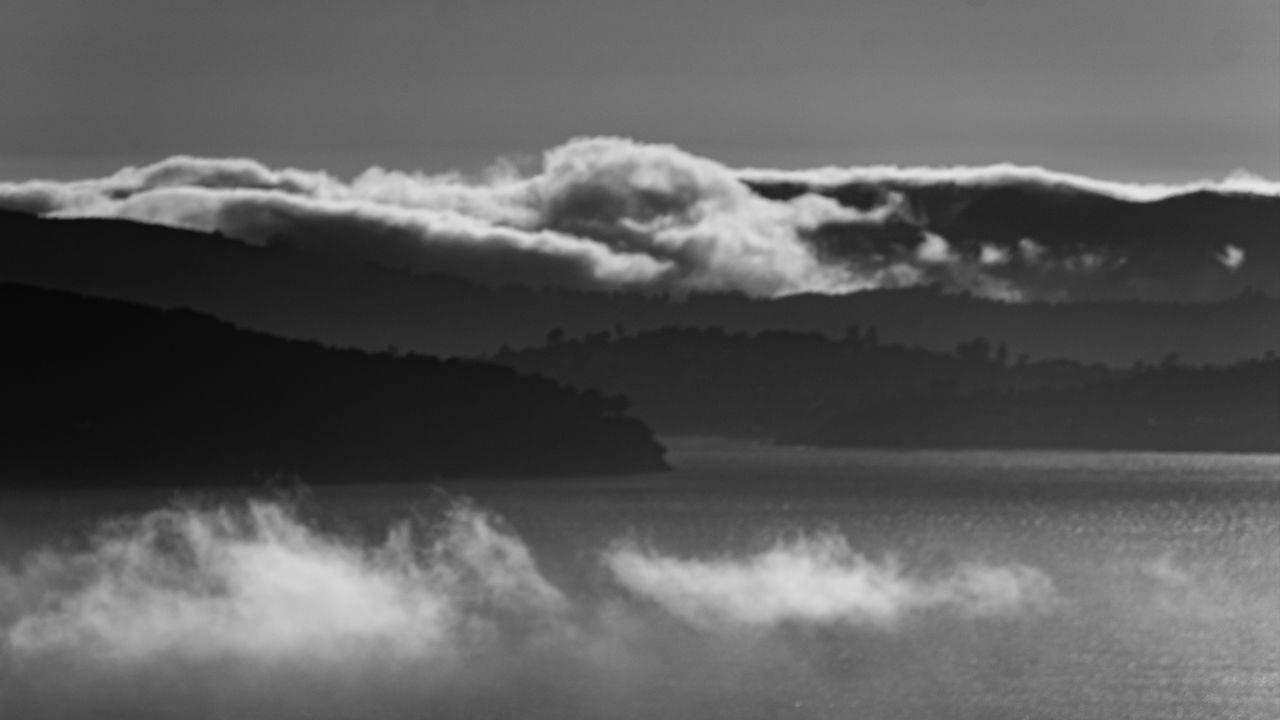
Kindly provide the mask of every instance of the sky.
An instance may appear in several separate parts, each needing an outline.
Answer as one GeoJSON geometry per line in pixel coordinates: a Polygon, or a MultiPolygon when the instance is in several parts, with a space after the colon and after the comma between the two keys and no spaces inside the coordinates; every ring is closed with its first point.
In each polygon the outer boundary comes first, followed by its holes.
{"type": "Polygon", "coordinates": [[[673,144],[732,166],[786,168],[883,164],[947,166],[1008,162],[1127,181],[1179,181],[1222,176],[1241,168],[1280,178],[1280,0],[1134,0],[1073,2],[1034,0],[792,0],[468,0],[339,2],[334,0],[7,0],[0,32],[0,179],[95,177],[176,154],[252,157],[269,165],[321,169],[346,177],[374,165],[409,170],[479,170],[501,156],[529,160],[577,135],[614,135],[673,144]]]}

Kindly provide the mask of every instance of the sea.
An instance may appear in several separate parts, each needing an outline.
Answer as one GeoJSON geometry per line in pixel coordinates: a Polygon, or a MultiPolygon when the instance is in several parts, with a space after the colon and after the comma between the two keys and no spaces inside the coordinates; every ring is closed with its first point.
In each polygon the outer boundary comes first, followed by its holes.
{"type": "Polygon", "coordinates": [[[296,477],[260,485],[199,491],[174,487],[0,491],[0,718],[398,719],[403,718],[713,718],[1269,720],[1280,718],[1280,455],[1102,452],[813,449],[709,438],[669,438],[671,473],[566,479],[505,479],[310,486],[296,477]]]}

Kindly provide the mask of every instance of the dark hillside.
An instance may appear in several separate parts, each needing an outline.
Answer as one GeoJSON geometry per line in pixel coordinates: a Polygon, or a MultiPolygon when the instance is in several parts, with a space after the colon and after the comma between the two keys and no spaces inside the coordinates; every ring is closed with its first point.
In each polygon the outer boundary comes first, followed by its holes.
{"type": "Polygon", "coordinates": [[[917,394],[880,402],[833,418],[817,430],[792,436],[788,441],[818,445],[942,447],[1019,447],[1257,452],[1280,452],[1280,359],[1272,356],[1224,367],[1189,367],[1171,363],[1162,367],[1148,368],[1127,377],[1070,388],[1006,391],[988,390],[967,394],[917,394]]]}
{"type": "Polygon", "coordinates": [[[925,288],[863,292],[845,296],[799,295],[773,300],[755,300],[732,294],[696,295],[683,300],[639,294],[612,294],[514,287],[491,287],[443,274],[420,275],[381,266],[342,263],[290,248],[286,241],[263,248],[216,235],[118,220],[52,220],[0,211],[0,280],[166,307],[189,307],[265,333],[380,351],[390,346],[437,355],[483,355],[506,345],[517,348],[539,345],[548,331],[558,327],[571,335],[612,331],[619,323],[634,332],[673,326],[721,327],[731,332],[785,330],[841,336],[847,326],[879,327],[884,341],[948,352],[957,344],[977,336],[999,338],[1035,358],[1066,357],[1120,365],[1156,360],[1172,351],[1191,362],[1228,363],[1280,349],[1280,299],[1253,291],[1222,301],[1199,303],[1156,303],[1127,300],[1063,303],[1004,303],[925,288]]]}
{"type": "Polygon", "coordinates": [[[755,334],[729,333],[719,329],[673,328],[632,334],[596,333],[577,338],[553,334],[544,348],[500,352],[494,360],[569,383],[624,394],[635,402],[635,410],[662,433],[746,436],[811,444],[934,447],[1056,447],[1246,451],[1280,451],[1280,362],[1274,354],[1225,366],[1195,366],[1170,353],[1155,363],[1140,363],[1121,368],[1063,360],[1035,360],[988,338],[971,338],[947,353],[883,342],[875,330],[854,327],[839,341],[814,333],[768,331],[755,334]]]}
{"type": "Polygon", "coordinates": [[[548,380],[487,363],[336,349],[249,332],[195,312],[156,309],[16,285],[0,285],[0,313],[5,363],[0,388],[4,401],[0,424],[0,463],[10,478],[179,481],[186,478],[244,480],[257,474],[300,473],[307,481],[428,480],[435,476],[540,475],[650,471],[664,468],[663,450],[639,421],[625,416],[622,399],[566,389],[548,380]]]}
{"type": "Polygon", "coordinates": [[[634,333],[593,333],[577,338],[552,334],[546,347],[499,352],[493,360],[581,387],[593,387],[632,398],[637,413],[663,434],[713,434],[770,438],[813,426],[834,415],[884,399],[924,392],[962,393],[985,388],[1001,389],[1075,386],[1124,374],[1122,370],[1070,361],[1033,361],[985,338],[968,339],[947,353],[883,342],[876,330],[853,327],[838,341],[821,334],[783,331],[733,333],[711,328],[672,328],[634,333]]]}

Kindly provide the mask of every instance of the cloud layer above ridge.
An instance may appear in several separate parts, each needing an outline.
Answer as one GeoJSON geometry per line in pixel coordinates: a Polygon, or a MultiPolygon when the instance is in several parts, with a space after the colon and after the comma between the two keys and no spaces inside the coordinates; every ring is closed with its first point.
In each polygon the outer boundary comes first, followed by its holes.
{"type": "Polygon", "coordinates": [[[501,160],[479,178],[373,169],[347,182],[322,172],[271,169],[254,160],[177,157],[90,181],[0,183],[0,208],[58,217],[112,217],[216,231],[254,245],[283,243],[307,252],[425,272],[447,272],[486,282],[598,290],[688,293],[730,291],[766,298],[805,292],[844,293],[876,288],[930,285],[1004,299],[1139,297],[1151,299],[1205,299],[1280,282],[1280,256],[1271,237],[1280,218],[1280,183],[1246,175],[1179,186],[1124,184],[1011,165],[968,168],[828,168],[805,171],[735,169],[671,146],[604,137],[576,139],[546,151],[539,167],[526,173],[501,160]]]}

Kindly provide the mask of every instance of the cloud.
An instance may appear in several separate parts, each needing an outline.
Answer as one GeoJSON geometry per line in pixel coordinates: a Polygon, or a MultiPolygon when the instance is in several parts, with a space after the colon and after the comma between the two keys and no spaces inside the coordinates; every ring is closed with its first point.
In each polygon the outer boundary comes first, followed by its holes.
{"type": "Polygon", "coordinates": [[[979,259],[982,265],[1003,265],[1010,261],[1010,251],[1004,248],[987,245],[982,245],[980,249],[979,259]]]}
{"type": "MultiPolygon", "coordinates": [[[[1025,616],[1052,596],[1049,579],[1029,567],[962,564],[929,578],[857,557],[837,538],[825,536],[755,556],[681,560],[616,544],[575,556],[601,559],[608,575],[564,589],[550,581],[527,544],[498,518],[471,503],[459,502],[394,525],[384,536],[327,530],[292,504],[252,501],[209,505],[181,504],[106,522],[78,549],[62,545],[35,552],[14,568],[0,568],[0,705],[9,716],[29,718],[130,717],[417,718],[429,707],[433,717],[591,718],[638,715],[661,706],[666,717],[705,717],[710,702],[732,717],[750,717],[814,691],[844,704],[864,693],[863,680],[845,671],[834,682],[819,662],[823,646],[785,632],[787,623],[859,633],[850,646],[874,644],[908,655],[925,637],[899,620],[920,613],[941,613],[951,624],[1025,616]],[[698,622],[703,632],[688,633],[688,622],[698,622]]],[[[919,670],[930,662],[927,654],[883,671],[919,670]]],[[[988,652],[969,635],[971,645],[959,652],[988,652]]],[[[936,683],[936,674],[920,672],[921,683],[936,683]]]]}
{"type": "Polygon", "coordinates": [[[922,263],[937,264],[943,264],[953,262],[955,258],[950,247],[944,238],[932,233],[926,233],[924,240],[916,249],[916,256],[922,263]]]}
{"type": "Polygon", "coordinates": [[[1106,196],[1113,199],[1137,202],[1153,201],[1202,192],[1280,198],[1280,181],[1273,181],[1245,170],[1237,170],[1219,180],[1203,180],[1181,183],[1138,183],[1103,180],[1081,175],[1054,171],[1041,167],[1003,163],[985,166],[926,167],[895,166],[831,167],[802,170],[786,170],[750,168],[739,170],[739,177],[745,182],[762,185],[790,183],[813,188],[857,187],[909,189],[944,188],[976,190],[1009,187],[1032,187],[1054,192],[1106,196]]]}
{"type": "Polygon", "coordinates": [[[754,295],[773,295],[801,290],[838,291],[855,286],[857,278],[846,269],[821,265],[800,234],[825,222],[862,222],[864,214],[817,195],[773,202],[752,192],[724,166],[668,146],[599,138],[578,140],[547,152],[540,172],[528,177],[496,172],[475,180],[453,175],[430,176],[372,169],[346,184],[324,174],[294,170],[274,171],[252,161],[178,157],[147,167],[125,169],[106,179],[61,184],[40,182],[0,185],[0,205],[66,217],[91,216],[117,217],[221,232],[254,244],[285,242],[306,250],[423,271],[455,272],[485,280],[600,289],[636,288],[675,291],[739,290],[754,295]]]}
{"type": "Polygon", "coordinates": [[[1232,245],[1226,245],[1218,259],[1229,270],[1237,270],[1245,263],[1245,252],[1239,247],[1232,245]]]}
{"type": "Polygon", "coordinates": [[[24,718],[132,717],[143,718],[270,717],[274,718],[419,717],[427,705],[437,717],[465,716],[468,711],[507,716],[541,683],[566,682],[576,672],[585,672],[588,647],[575,642],[570,600],[541,574],[527,546],[495,517],[465,502],[425,520],[397,522],[381,541],[323,530],[292,505],[255,500],[244,505],[176,506],[104,523],[83,550],[45,549],[9,572],[0,567],[0,708],[24,718]]]}
{"type": "Polygon", "coordinates": [[[115,663],[161,658],[266,661],[302,657],[334,660],[371,650],[397,658],[448,661],[451,650],[470,641],[479,628],[476,606],[512,612],[491,612],[491,616],[553,614],[564,608],[564,598],[540,576],[525,546],[495,527],[491,518],[465,507],[450,513],[433,541],[420,545],[410,524],[396,525],[383,544],[368,547],[315,532],[283,505],[255,501],[243,509],[166,509],[104,527],[86,553],[71,555],[48,552],[36,556],[20,576],[8,578],[9,594],[24,593],[33,606],[7,607],[7,646],[11,652],[34,654],[70,652],[115,663]]]}
{"type": "Polygon", "coordinates": [[[741,179],[767,198],[786,199],[801,194],[820,194],[861,209],[896,203],[901,224],[918,231],[899,233],[887,242],[853,232],[828,234],[822,247],[830,256],[855,260],[873,249],[885,251],[914,242],[916,259],[927,266],[919,281],[990,295],[1008,294],[1031,299],[1097,299],[1202,300],[1222,298],[1252,286],[1280,292],[1280,251],[1272,237],[1280,221],[1280,183],[1239,171],[1226,178],[1173,185],[1111,182],[1034,167],[998,165],[983,167],[932,168],[888,166],[787,171],[750,169],[739,171],[741,179]],[[1252,262],[1242,270],[1237,261],[1247,255],[1252,262]]]}
{"type": "Polygon", "coordinates": [[[894,561],[875,562],[854,552],[840,536],[826,535],[780,544],[755,556],[711,560],[679,559],[625,545],[610,552],[606,562],[620,584],[636,595],[653,601],[672,614],[702,627],[724,624],[770,627],[786,624],[815,625],[832,624],[859,627],[893,627],[911,614],[929,611],[950,611],[966,617],[987,617],[1049,609],[1055,594],[1048,576],[1025,566],[960,565],[944,576],[927,578],[910,576],[894,561]]]}
{"type": "Polygon", "coordinates": [[[502,162],[478,177],[371,169],[347,182],[322,172],[269,168],[251,159],[216,159],[179,156],[98,179],[69,182],[35,181],[0,184],[0,207],[58,217],[115,217],[216,231],[255,245],[283,243],[308,252],[426,272],[448,272],[487,282],[602,290],[684,293],[733,291],[763,298],[805,292],[836,293],[925,283],[1003,299],[1228,292],[1248,283],[1274,283],[1273,252],[1258,247],[1280,209],[1280,184],[1241,172],[1220,180],[1169,186],[1116,183],[1010,164],[975,168],[828,168],[804,171],[736,169],[669,145],[601,137],[576,139],[546,151],[539,167],[525,174],[502,162]],[[1250,256],[1251,263],[1241,270],[1228,246],[1250,256]],[[1035,237],[1041,252],[1022,252],[1023,237],[1035,237]]]}

